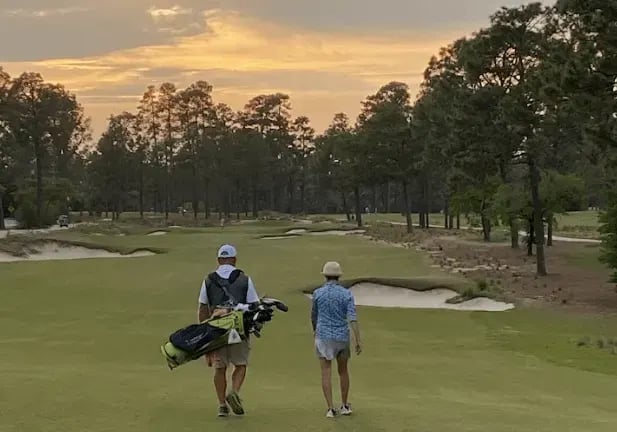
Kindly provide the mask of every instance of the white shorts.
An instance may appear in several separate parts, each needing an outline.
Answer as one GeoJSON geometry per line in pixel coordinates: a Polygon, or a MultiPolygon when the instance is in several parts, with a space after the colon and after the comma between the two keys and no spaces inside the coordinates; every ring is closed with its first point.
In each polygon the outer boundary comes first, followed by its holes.
{"type": "Polygon", "coordinates": [[[349,342],[332,340],[326,340],[316,339],[315,342],[316,353],[318,358],[322,358],[328,360],[333,360],[336,358],[350,358],[350,346],[349,342]]]}

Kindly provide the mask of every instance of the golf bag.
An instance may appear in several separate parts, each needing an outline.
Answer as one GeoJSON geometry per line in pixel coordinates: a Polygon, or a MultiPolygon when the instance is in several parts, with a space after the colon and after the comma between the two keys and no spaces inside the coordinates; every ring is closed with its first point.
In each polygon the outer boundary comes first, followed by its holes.
{"type": "Polygon", "coordinates": [[[275,308],[284,312],[288,312],[288,307],[280,301],[272,298],[262,298],[256,305],[243,308],[226,308],[226,313],[216,316],[198,324],[193,324],[178,330],[171,334],[168,341],[160,348],[170,370],[197,359],[209,353],[228,345],[240,343],[252,334],[259,338],[264,324],[272,319],[275,308]]]}

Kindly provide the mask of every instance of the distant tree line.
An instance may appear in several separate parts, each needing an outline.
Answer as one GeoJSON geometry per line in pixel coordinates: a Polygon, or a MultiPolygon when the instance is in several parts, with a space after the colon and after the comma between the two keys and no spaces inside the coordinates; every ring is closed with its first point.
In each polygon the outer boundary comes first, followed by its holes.
{"type": "MultiPolygon", "coordinates": [[[[547,274],[544,252],[550,242],[556,213],[595,207],[616,213],[615,162],[617,139],[617,2],[610,0],[560,0],[550,8],[538,3],[501,9],[491,16],[490,25],[441,49],[428,63],[419,94],[413,101],[405,82],[389,82],[363,100],[360,115],[353,121],[344,112],[335,115],[327,131],[317,135],[306,116],[292,117],[290,96],[280,93],[255,96],[239,112],[213,100],[211,84],[200,80],[181,90],[171,83],[148,87],[135,111],[112,116],[99,142],[91,144],[89,123],[75,97],[59,85],[47,84],[38,74],[26,73],[16,78],[0,73],[0,209],[16,208],[15,214],[26,226],[43,226],[63,211],[111,212],[115,220],[127,211],[170,213],[188,207],[195,218],[257,216],[262,209],[288,213],[344,213],[361,226],[365,210],[405,214],[408,231],[438,223],[446,228],[458,228],[461,216],[475,216],[487,242],[497,224],[510,227],[512,248],[519,248],[519,230],[527,232],[529,255],[536,254],[538,275],[547,274]],[[437,211],[444,213],[440,221],[432,221],[430,215],[437,211]]],[[[610,251],[617,248],[615,223],[605,219],[605,260],[617,268],[610,251]]]]}

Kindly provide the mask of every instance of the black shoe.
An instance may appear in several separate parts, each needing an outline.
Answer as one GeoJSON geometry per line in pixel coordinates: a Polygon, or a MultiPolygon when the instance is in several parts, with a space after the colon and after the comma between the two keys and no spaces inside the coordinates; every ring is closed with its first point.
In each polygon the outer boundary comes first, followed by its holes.
{"type": "Polygon", "coordinates": [[[229,405],[234,413],[234,414],[239,415],[244,415],[245,413],[242,405],[242,401],[239,396],[236,392],[232,391],[227,395],[226,400],[229,405]]]}

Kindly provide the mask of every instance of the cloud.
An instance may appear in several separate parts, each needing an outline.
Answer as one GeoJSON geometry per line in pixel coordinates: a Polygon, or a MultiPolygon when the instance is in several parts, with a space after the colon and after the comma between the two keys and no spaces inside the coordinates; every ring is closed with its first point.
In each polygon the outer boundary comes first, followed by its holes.
{"type": "Polygon", "coordinates": [[[0,0],[0,40],[12,42],[3,44],[0,50],[0,62],[15,61],[34,61],[55,58],[75,58],[101,56],[116,51],[150,45],[170,44],[178,36],[196,35],[205,31],[206,24],[200,8],[181,0],[177,0],[178,7],[166,3],[153,9],[169,9],[178,15],[165,17],[160,13],[152,12],[161,18],[154,19],[148,12],[151,4],[150,0],[54,0],[55,9],[49,8],[50,0],[0,0]]]}
{"type": "Polygon", "coordinates": [[[192,9],[187,9],[176,5],[170,8],[162,8],[150,7],[147,12],[155,21],[175,18],[181,15],[187,15],[192,13],[192,9]]]}
{"type": "Polygon", "coordinates": [[[175,4],[172,8],[162,8],[150,7],[146,12],[151,18],[155,24],[156,31],[174,36],[193,34],[203,29],[206,24],[200,12],[195,12],[190,8],[184,8],[175,4]]]}
{"type": "Polygon", "coordinates": [[[361,30],[330,32],[301,29],[223,10],[210,10],[201,15],[204,31],[191,35],[174,37],[170,42],[118,50],[101,55],[63,58],[25,62],[10,62],[4,65],[12,75],[27,70],[40,71],[48,81],[60,82],[76,92],[91,114],[98,118],[93,122],[99,133],[107,115],[127,107],[134,108],[147,85],[171,81],[181,88],[199,79],[208,80],[214,87],[214,94],[218,101],[227,103],[235,109],[241,109],[248,99],[258,94],[280,91],[290,94],[296,115],[307,114],[318,130],[325,128],[335,112],[346,111],[351,116],[356,116],[362,99],[388,81],[395,80],[410,83],[412,94],[421,80],[421,74],[431,56],[442,46],[461,36],[460,32],[397,30],[366,33],[361,30]],[[114,95],[118,103],[114,105],[114,95]]]}
{"type": "Polygon", "coordinates": [[[66,8],[48,9],[11,9],[0,12],[6,16],[11,17],[34,18],[46,18],[51,17],[62,16],[84,12],[88,11],[88,9],[84,7],[64,7],[66,8]]]}

